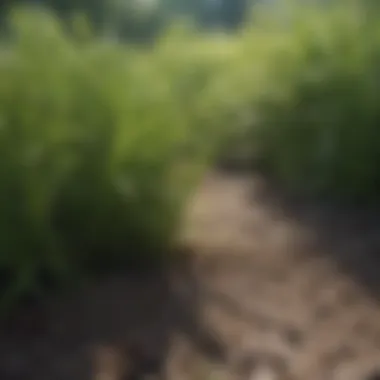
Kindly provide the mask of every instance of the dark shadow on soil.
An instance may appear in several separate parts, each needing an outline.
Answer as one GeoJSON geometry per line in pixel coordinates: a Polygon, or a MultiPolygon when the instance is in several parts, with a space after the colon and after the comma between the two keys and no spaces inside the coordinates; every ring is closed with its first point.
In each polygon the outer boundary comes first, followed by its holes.
{"type": "Polygon", "coordinates": [[[105,370],[111,380],[143,379],[145,375],[155,375],[159,378],[166,379],[165,368],[172,337],[177,332],[184,336],[199,353],[208,359],[224,361],[224,351],[222,345],[202,327],[199,316],[200,302],[197,276],[192,253],[182,254],[180,261],[164,269],[121,275],[103,280],[99,283],[90,285],[64,299],[48,301],[44,306],[27,308],[12,319],[11,323],[0,327],[0,380],[95,380],[105,370]]]}
{"type": "Polygon", "coordinates": [[[311,232],[313,236],[312,246],[317,248],[318,254],[326,254],[346,273],[347,273],[359,284],[365,286],[373,297],[380,300],[380,207],[350,204],[339,204],[335,201],[331,201],[293,194],[277,184],[267,176],[256,174],[257,179],[260,183],[259,189],[254,191],[254,201],[263,205],[269,209],[282,219],[290,219],[311,232]]]}

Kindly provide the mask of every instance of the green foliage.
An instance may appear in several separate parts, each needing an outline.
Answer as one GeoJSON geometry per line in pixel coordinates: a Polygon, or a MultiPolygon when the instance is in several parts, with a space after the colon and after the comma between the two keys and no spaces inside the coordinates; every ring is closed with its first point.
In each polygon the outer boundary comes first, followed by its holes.
{"type": "Polygon", "coordinates": [[[113,34],[124,41],[142,43],[149,43],[156,40],[160,35],[167,23],[168,15],[159,0],[147,0],[143,1],[139,0],[114,0],[107,3],[107,13],[105,16],[105,31],[113,34]]]}
{"type": "Polygon", "coordinates": [[[185,202],[206,169],[220,155],[244,148],[255,154],[276,177],[293,189],[346,197],[372,198],[379,195],[380,133],[379,83],[380,73],[380,24],[375,13],[368,19],[368,10],[355,4],[342,8],[338,6],[285,9],[262,13],[239,34],[218,34],[206,35],[180,24],[175,25],[149,49],[139,49],[94,39],[84,18],[78,15],[72,22],[70,30],[50,15],[40,11],[19,11],[14,14],[10,40],[0,48],[0,197],[3,207],[0,217],[0,271],[6,284],[2,307],[6,308],[24,294],[42,291],[46,281],[59,282],[79,276],[96,266],[104,267],[154,261],[161,258],[175,240],[185,202]]]}
{"type": "Polygon", "coordinates": [[[288,8],[285,13],[259,20],[245,32],[240,62],[249,62],[253,65],[251,71],[247,70],[241,81],[255,88],[248,91],[241,105],[254,110],[256,120],[251,129],[252,136],[261,156],[275,176],[292,188],[313,193],[335,194],[340,197],[356,197],[367,198],[379,195],[380,175],[378,169],[380,162],[380,129],[379,87],[380,69],[380,33],[378,16],[369,21],[365,16],[365,9],[354,5],[347,6],[334,5],[327,8],[309,7],[288,8]],[[267,40],[264,49],[260,41],[267,40]]]}
{"type": "Polygon", "coordinates": [[[63,19],[67,20],[76,12],[85,12],[93,24],[100,28],[103,26],[104,18],[107,14],[108,8],[108,1],[102,0],[37,0],[33,1],[27,0],[7,0],[2,8],[0,12],[2,18],[7,17],[8,12],[16,7],[26,7],[24,6],[33,7],[31,6],[38,7],[42,6],[52,11],[53,11],[63,19]]]}
{"type": "Polygon", "coordinates": [[[212,38],[206,38],[181,25],[175,25],[162,40],[157,51],[156,59],[167,76],[177,100],[181,105],[182,115],[193,124],[197,131],[193,135],[193,149],[201,150],[209,157],[215,155],[219,143],[214,143],[224,136],[226,129],[219,118],[222,105],[213,89],[222,77],[222,72],[228,61],[229,54],[225,49],[228,45],[223,38],[219,46],[217,40],[212,38]]]}
{"type": "Polygon", "coordinates": [[[0,23],[7,17],[9,11],[16,7],[43,8],[55,13],[65,24],[69,23],[74,14],[84,14],[89,21],[95,33],[102,36],[109,36],[127,41],[145,42],[153,40],[159,35],[166,22],[167,16],[166,11],[159,0],[85,0],[40,0],[36,1],[20,0],[9,0],[0,12],[0,23]]]}
{"type": "MultiPolygon", "coordinates": [[[[2,206],[0,217],[0,271],[12,279],[6,285],[1,306],[6,308],[23,294],[42,291],[42,278],[55,282],[70,279],[96,265],[126,265],[146,260],[153,261],[169,249],[180,223],[181,210],[186,196],[198,181],[208,154],[205,149],[195,149],[199,142],[194,137],[195,115],[183,107],[185,103],[177,96],[184,91],[174,86],[178,78],[170,74],[160,62],[164,53],[141,53],[113,44],[104,44],[83,36],[83,24],[78,19],[74,26],[82,31],[79,39],[69,37],[55,18],[45,12],[15,12],[12,24],[12,44],[2,51],[0,62],[0,195],[2,206]],[[191,155],[184,155],[183,146],[191,146],[191,155]]],[[[182,72],[183,80],[192,73],[182,72]]]]}

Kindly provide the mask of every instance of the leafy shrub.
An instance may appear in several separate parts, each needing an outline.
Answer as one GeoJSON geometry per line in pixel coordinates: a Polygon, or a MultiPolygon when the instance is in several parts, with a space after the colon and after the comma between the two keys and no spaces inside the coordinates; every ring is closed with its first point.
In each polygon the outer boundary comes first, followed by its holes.
{"type": "Polygon", "coordinates": [[[127,264],[137,261],[153,261],[168,249],[176,234],[184,199],[197,180],[205,157],[204,150],[194,150],[190,158],[182,155],[182,147],[187,143],[195,144],[193,137],[193,119],[187,117],[168,77],[153,55],[148,56],[126,48],[89,39],[74,39],[68,36],[55,18],[43,12],[22,11],[15,13],[12,24],[12,41],[2,51],[0,59],[0,197],[3,206],[0,215],[0,271],[10,280],[4,285],[6,292],[1,305],[4,309],[25,293],[39,292],[43,287],[42,279],[55,282],[71,278],[96,264],[101,266],[127,264]]]}
{"type": "Polygon", "coordinates": [[[250,53],[248,48],[246,59],[254,62],[261,59],[263,63],[260,73],[260,82],[256,82],[256,91],[251,97],[257,118],[252,137],[257,143],[260,154],[276,177],[292,188],[313,193],[332,194],[341,197],[358,197],[367,198],[379,195],[380,175],[378,168],[380,161],[380,110],[379,106],[380,92],[379,82],[380,74],[380,32],[378,18],[374,16],[370,21],[365,16],[365,8],[346,4],[346,7],[330,6],[325,8],[303,7],[294,10],[282,23],[274,22],[270,27],[260,24],[247,31],[245,46],[252,46],[250,53]],[[254,46],[257,36],[264,33],[274,41],[272,48],[266,50],[266,54],[253,56],[254,46]]]}
{"type": "Polygon", "coordinates": [[[219,90],[219,84],[222,80],[224,72],[234,54],[234,42],[229,43],[226,37],[219,38],[214,36],[209,36],[198,33],[184,25],[179,24],[173,26],[157,45],[155,57],[162,74],[170,85],[172,91],[176,98],[184,118],[193,126],[191,135],[187,141],[185,151],[189,154],[199,152],[210,160],[208,164],[212,164],[219,151],[223,141],[229,132],[229,123],[222,116],[225,105],[222,103],[226,95],[219,90]]]}

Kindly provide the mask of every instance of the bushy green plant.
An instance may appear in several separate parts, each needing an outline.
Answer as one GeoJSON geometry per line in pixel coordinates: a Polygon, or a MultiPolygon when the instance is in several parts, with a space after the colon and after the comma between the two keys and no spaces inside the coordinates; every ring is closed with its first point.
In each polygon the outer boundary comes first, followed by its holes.
{"type": "Polygon", "coordinates": [[[361,197],[366,198],[379,195],[380,175],[378,169],[380,162],[380,129],[379,84],[380,66],[380,33],[378,16],[369,20],[360,6],[343,5],[325,7],[301,7],[290,12],[279,22],[272,23],[270,27],[260,24],[247,32],[245,44],[253,46],[258,34],[265,33],[275,41],[273,48],[268,50],[263,57],[247,55],[247,60],[263,59],[260,83],[254,96],[254,107],[257,118],[252,137],[257,143],[260,153],[275,176],[291,187],[315,193],[325,193],[342,197],[361,197]]]}
{"type": "Polygon", "coordinates": [[[155,56],[162,73],[176,98],[178,106],[185,120],[193,125],[192,134],[186,142],[185,151],[189,154],[201,151],[203,155],[212,161],[217,153],[227,130],[225,121],[221,116],[224,106],[222,100],[225,96],[217,88],[227,65],[233,55],[233,51],[228,50],[235,45],[229,43],[226,37],[220,39],[214,36],[206,36],[182,24],[173,26],[161,40],[157,47],[155,56]]]}
{"type": "Polygon", "coordinates": [[[183,114],[182,105],[159,64],[154,64],[154,53],[148,56],[130,49],[85,38],[73,39],[66,34],[58,21],[49,14],[30,10],[15,12],[12,24],[12,39],[0,57],[0,195],[2,207],[0,215],[0,271],[10,279],[2,288],[5,292],[1,306],[5,309],[22,294],[41,291],[42,277],[51,281],[60,281],[81,273],[95,264],[102,266],[128,264],[137,261],[153,261],[168,249],[175,236],[185,196],[196,182],[200,168],[204,162],[203,150],[194,150],[191,157],[183,157],[182,148],[189,140],[193,143],[193,120],[183,114]]]}

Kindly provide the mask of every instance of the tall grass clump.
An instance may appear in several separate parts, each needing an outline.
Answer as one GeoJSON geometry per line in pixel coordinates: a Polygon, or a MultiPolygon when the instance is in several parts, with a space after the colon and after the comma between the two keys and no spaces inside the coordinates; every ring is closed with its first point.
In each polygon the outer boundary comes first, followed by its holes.
{"type": "Polygon", "coordinates": [[[222,37],[205,35],[184,24],[174,24],[162,38],[156,49],[156,60],[171,87],[172,92],[174,93],[183,116],[194,126],[192,138],[187,141],[188,153],[195,148],[197,152],[201,151],[212,160],[215,155],[221,142],[225,135],[226,129],[220,116],[223,107],[220,95],[217,99],[214,95],[214,88],[223,76],[224,70],[231,58],[231,49],[234,45],[226,37],[222,37]]]}
{"type": "Polygon", "coordinates": [[[148,56],[128,48],[104,43],[91,39],[87,33],[81,33],[79,38],[72,37],[72,32],[65,31],[58,20],[43,11],[24,10],[13,13],[10,35],[0,57],[0,196],[2,207],[0,215],[0,270],[2,277],[2,301],[0,306],[5,310],[22,295],[41,292],[47,283],[58,283],[84,273],[90,268],[153,262],[168,250],[175,236],[185,198],[197,181],[199,169],[205,161],[203,151],[194,149],[190,158],[183,155],[183,148],[189,141],[194,145],[192,119],[182,112],[182,104],[159,64],[155,65],[154,53],[148,56]]]}
{"type": "Polygon", "coordinates": [[[380,109],[379,105],[380,93],[380,19],[377,14],[368,19],[368,13],[363,6],[345,3],[345,5],[313,6],[293,8],[275,18],[267,17],[266,22],[259,21],[246,32],[244,44],[248,48],[244,59],[254,62],[261,59],[264,64],[252,98],[256,119],[251,138],[257,143],[259,154],[270,171],[280,180],[291,188],[316,194],[333,195],[341,199],[371,199],[379,196],[380,184],[380,109]],[[255,54],[255,42],[259,35],[265,35],[273,41],[273,46],[262,56],[255,54]]]}

